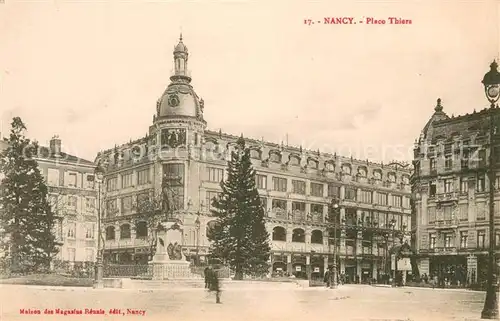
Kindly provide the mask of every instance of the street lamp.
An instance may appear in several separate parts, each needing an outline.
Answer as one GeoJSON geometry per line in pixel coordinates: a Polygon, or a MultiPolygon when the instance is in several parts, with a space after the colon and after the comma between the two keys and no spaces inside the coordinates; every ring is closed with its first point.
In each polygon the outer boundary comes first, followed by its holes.
{"type": "Polygon", "coordinates": [[[198,216],[195,221],[196,237],[196,264],[199,264],[199,238],[200,226],[199,213],[198,216]]]}
{"type": "Polygon", "coordinates": [[[99,164],[95,169],[94,173],[95,173],[96,180],[98,184],[98,219],[97,217],[98,223],[98,239],[97,246],[96,269],[96,275],[94,287],[99,289],[104,288],[103,277],[103,257],[101,241],[101,236],[102,238],[101,231],[101,186],[104,175],[104,171],[99,164]]]}
{"type": "Polygon", "coordinates": [[[333,199],[331,203],[330,215],[329,220],[331,224],[332,222],[333,228],[333,240],[334,244],[333,249],[333,258],[332,273],[330,273],[330,288],[332,289],[337,287],[337,249],[336,222],[336,218],[338,214],[339,210],[339,206],[338,201],[339,200],[333,199]]]}
{"type": "Polygon", "coordinates": [[[496,131],[494,119],[494,110],[497,102],[500,96],[500,74],[497,69],[498,65],[494,60],[490,66],[490,70],[484,76],[482,82],[484,86],[486,96],[490,104],[490,108],[489,149],[489,167],[488,171],[489,185],[489,254],[487,286],[487,291],[483,311],[482,309],[481,318],[486,319],[498,319],[499,315],[498,306],[497,291],[495,271],[495,236],[494,213],[495,169],[494,146],[494,136],[496,131]]]}
{"type": "MultiPolygon", "coordinates": [[[[394,250],[395,242],[395,233],[396,221],[393,217],[389,223],[392,230],[392,250],[394,250]]],[[[394,253],[395,260],[395,264],[393,272],[392,282],[392,286],[395,287],[396,285],[396,276],[397,262],[396,253],[394,253]]],[[[391,262],[392,260],[392,254],[391,256],[391,262]]],[[[391,267],[392,269],[392,265],[391,263],[391,267]]]]}

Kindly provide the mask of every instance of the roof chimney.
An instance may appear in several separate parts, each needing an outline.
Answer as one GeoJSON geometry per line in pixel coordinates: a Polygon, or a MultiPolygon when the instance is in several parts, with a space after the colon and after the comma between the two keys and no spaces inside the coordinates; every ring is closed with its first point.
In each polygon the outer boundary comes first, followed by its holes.
{"type": "Polygon", "coordinates": [[[57,157],[59,157],[61,153],[61,141],[59,137],[60,136],[54,135],[50,141],[50,146],[51,154],[57,157]]]}

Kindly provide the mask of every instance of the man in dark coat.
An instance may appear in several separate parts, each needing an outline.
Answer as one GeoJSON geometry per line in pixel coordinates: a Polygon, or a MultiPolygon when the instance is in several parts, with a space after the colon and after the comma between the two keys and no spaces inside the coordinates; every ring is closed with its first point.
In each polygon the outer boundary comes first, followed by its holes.
{"type": "Polygon", "coordinates": [[[210,276],[209,287],[209,291],[214,291],[216,294],[216,303],[221,303],[220,300],[220,282],[219,277],[217,271],[217,269],[213,269],[215,270],[210,270],[210,276]]]}
{"type": "Polygon", "coordinates": [[[210,282],[212,277],[211,275],[213,271],[212,272],[211,266],[207,266],[204,270],[204,274],[205,286],[206,289],[210,289],[210,282]]]}
{"type": "Polygon", "coordinates": [[[330,272],[331,274],[330,270],[328,270],[325,272],[324,279],[324,283],[326,283],[326,286],[329,287],[330,287],[330,281],[331,283],[330,276],[330,272]]]}

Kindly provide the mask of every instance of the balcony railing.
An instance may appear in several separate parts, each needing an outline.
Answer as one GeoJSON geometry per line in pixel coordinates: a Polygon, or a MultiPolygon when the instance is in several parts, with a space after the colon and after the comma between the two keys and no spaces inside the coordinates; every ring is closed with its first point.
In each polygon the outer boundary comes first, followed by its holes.
{"type": "Polygon", "coordinates": [[[457,254],[457,248],[455,247],[436,247],[429,249],[429,253],[432,253],[444,255],[457,254]]]}
{"type": "Polygon", "coordinates": [[[440,229],[452,229],[457,227],[457,223],[456,220],[440,220],[434,222],[435,226],[435,228],[440,229]]]}

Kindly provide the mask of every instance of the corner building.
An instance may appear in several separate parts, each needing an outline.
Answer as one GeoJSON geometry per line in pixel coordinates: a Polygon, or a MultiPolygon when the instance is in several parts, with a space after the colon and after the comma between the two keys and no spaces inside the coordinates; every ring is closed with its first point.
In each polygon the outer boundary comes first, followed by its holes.
{"type": "MultiPolygon", "coordinates": [[[[439,277],[453,283],[469,284],[480,283],[486,280],[489,239],[489,197],[488,160],[490,152],[489,142],[490,110],[484,110],[456,117],[449,117],[443,109],[439,98],[434,113],[423,129],[419,138],[415,143],[413,165],[412,186],[415,197],[415,209],[413,237],[420,273],[439,277]]],[[[500,202],[498,192],[500,185],[500,173],[496,173],[495,186],[495,219],[500,216],[500,202]]],[[[497,232],[495,242],[497,249],[500,245],[500,232],[497,232]]],[[[500,109],[493,109],[494,118],[499,118],[500,109]]],[[[497,230],[499,224],[495,222],[497,230]]]]}
{"type": "MultiPolygon", "coordinates": [[[[339,270],[353,282],[379,278],[390,268],[387,264],[388,249],[402,240],[393,238],[394,232],[410,230],[410,171],[403,165],[394,163],[386,165],[271,143],[263,140],[246,139],[257,174],[256,182],[267,216],[267,227],[272,239],[271,272],[294,274],[302,278],[312,273],[322,273],[333,261],[333,246],[337,246],[339,270]],[[333,242],[333,231],[326,221],[328,205],[333,197],[340,198],[341,213],[337,220],[337,239],[333,242]]],[[[105,236],[105,259],[109,262],[125,264],[147,263],[149,248],[147,242],[148,232],[146,224],[137,219],[137,203],[161,191],[164,178],[174,178],[168,188],[176,217],[183,222],[185,243],[184,249],[187,259],[197,255],[202,258],[208,254],[209,243],[206,237],[215,221],[210,212],[211,199],[218,197],[221,190],[218,183],[226,177],[226,166],[238,136],[209,130],[204,119],[204,101],[194,92],[187,66],[188,50],[181,38],[174,50],[174,70],[170,83],[158,101],[155,115],[147,136],[131,142],[99,153],[97,159],[105,168],[106,191],[105,236]]]]}

